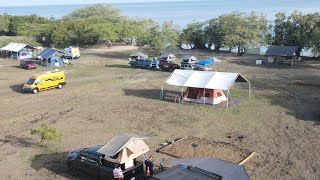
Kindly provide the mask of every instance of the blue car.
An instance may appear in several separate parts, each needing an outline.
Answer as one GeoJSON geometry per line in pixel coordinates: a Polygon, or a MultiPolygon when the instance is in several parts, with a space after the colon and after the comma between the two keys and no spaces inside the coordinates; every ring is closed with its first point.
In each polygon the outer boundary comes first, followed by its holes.
{"type": "Polygon", "coordinates": [[[131,67],[136,68],[147,68],[145,69],[155,68],[156,66],[155,62],[154,64],[153,61],[146,59],[135,59],[137,60],[133,60],[129,61],[129,65],[131,65],[131,67]]]}

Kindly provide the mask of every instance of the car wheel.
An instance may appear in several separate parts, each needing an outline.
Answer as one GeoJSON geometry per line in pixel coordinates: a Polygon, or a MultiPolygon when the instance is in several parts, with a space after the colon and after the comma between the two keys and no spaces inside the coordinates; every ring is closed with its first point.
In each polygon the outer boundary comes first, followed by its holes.
{"type": "Polygon", "coordinates": [[[68,168],[70,175],[75,176],[78,174],[76,170],[75,170],[73,166],[69,165],[68,168]]]}
{"type": "Polygon", "coordinates": [[[38,89],[33,89],[33,94],[37,94],[38,93],[38,89]]]}
{"type": "Polygon", "coordinates": [[[58,84],[58,89],[62,89],[63,85],[62,84],[58,84]]]}
{"type": "Polygon", "coordinates": [[[151,67],[148,65],[146,65],[146,69],[149,69],[151,67]]]}

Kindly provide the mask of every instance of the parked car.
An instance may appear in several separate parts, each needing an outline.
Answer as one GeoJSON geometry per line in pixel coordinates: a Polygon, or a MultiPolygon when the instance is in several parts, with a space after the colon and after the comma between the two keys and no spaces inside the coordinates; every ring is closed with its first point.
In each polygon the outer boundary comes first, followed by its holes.
{"type": "Polygon", "coordinates": [[[170,61],[166,61],[160,60],[159,64],[159,68],[162,70],[168,70],[172,72],[173,71],[176,69],[180,69],[180,65],[177,64],[170,61]]]}
{"type": "Polygon", "coordinates": [[[181,69],[186,70],[199,70],[199,67],[195,64],[185,63],[181,63],[181,69]]]}
{"type": "Polygon", "coordinates": [[[71,46],[69,47],[64,49],[63,56],[62,54],[61,58],[77,59],[80,58],[80,51],[78,47],[75,47],[71,46]]]}
{"type": "Polygon", "coordinates": [[[37,68],[37,64],[32,61],[28,60],[21,60],[20,63],[20,67],[26,69],[36,69],[37,68]]]}
{"type": "Polygon", "coordinates": [[[138,67],[139,68],[144,68],[148,69],[151,68],[155,68],[156,66],[155,62],[154,64],[153,61],[146,59],[137,59],[135,60],[128,61],[130,62],[128,64],[132,66],[134,68],[138,67]]]}
{"type": "Polygon", "coordinates": [[[65,75],[63,71],[56,70],[51,72],[50,71],[46,72],[39,73],[37,74],[33,74],[29,80],[24,84],[23,89],[24,92],[31,92],[35,94],[36,94],[40,91],[55,88],[61,89],[65,84],[66,86],[65,75]]]}
{"type": "MultiPolygon", "coordinates": [[[[91,148],[85,148],[74,151],[68,154],[66,158],[67,162],[68,169],[71,175],[85,174],[96,179],[113,180],[113,171],[117,164],[111,160],[106,160],[103,154],[98,153],[97,150],[103,146],[96,146],[91,148]]],[[[144,174],[143,163],[135,161],[132,167],[125,169],[121,164],[121,169],[123,170],[124,180],[129,180],[134,179],[136,180],[144,178],[144,174]]],[[[107,159],[112,159],[111,157],[107,159]]]]}

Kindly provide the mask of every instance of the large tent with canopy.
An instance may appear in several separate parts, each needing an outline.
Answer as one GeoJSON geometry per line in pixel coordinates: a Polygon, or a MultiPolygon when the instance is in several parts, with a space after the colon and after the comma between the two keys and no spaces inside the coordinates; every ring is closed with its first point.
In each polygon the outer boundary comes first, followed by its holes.
{"type": "Polygon", "coordinates": [[[0,49],[2,51],[6,52],[5,56],[6,55],[11,55],[12,58],[16,59],[20,59],[22,57],[26,58],[30,58],[31,55],[27,49],[33,50],[37,49],[36,47],[28,44],[20,43],[16,43],[12,42],[7,45],[1,48],[0,49]]]}
{"type": "Polygon", "coordinates": [[[126,164],[126,166],[130,166],[130,164],[132,164],[134,159],[146,153],[150,150],[149,148],[144,141],[144,140],[149,138],[147,137],[138,135],[124,134],[119,134],[114,137],[106,144],[99,149],[98,148],[97,152],[109,157],[114,157],[115,160],[116,158],[116,162],[122,164],[126,164]]]}
{"type": "Polygon", "coordinates": [[[235,82],[244,82],[248,83],[248,87],[249,99],[251,99],[251,85],[250,81],[240,74],[238,73],[219,72],[205,71],[183,70],[177,69],[172,72],[168,78],[163,82],[160,95],[160,98],[163,99],[164,95],[164,85],[176,86],[181,87],[181,92],[182,102],[185,101],[198,103],[205,104],[209,104],[214,105],[226,102],[228,109],[229,105],[229,99],[234,104],[231,95],[230,90],[235,82]]]}
{"type": "Polygon", "coordinates": [[[39,53],[38,53],[36,57],[41,60],[41,65],[55,67],[60,66],[64,66],[64,63],[60,57],[55,55],[57,53],[61,51],[55,49],[49,48],[47,48],[45,49],[39,53]]]}

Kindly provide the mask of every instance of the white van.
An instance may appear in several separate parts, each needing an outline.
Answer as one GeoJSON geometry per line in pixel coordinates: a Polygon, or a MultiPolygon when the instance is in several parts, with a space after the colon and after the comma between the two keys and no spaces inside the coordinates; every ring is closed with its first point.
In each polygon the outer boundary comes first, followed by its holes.
{"type": "Polygon", "coordinates": [[[75,47],[71,46],[69,47],[64,49],[64,52],[62,58],[65,58],[76,59],[80,58],[80,51],[78,47],[75,47]]]}

